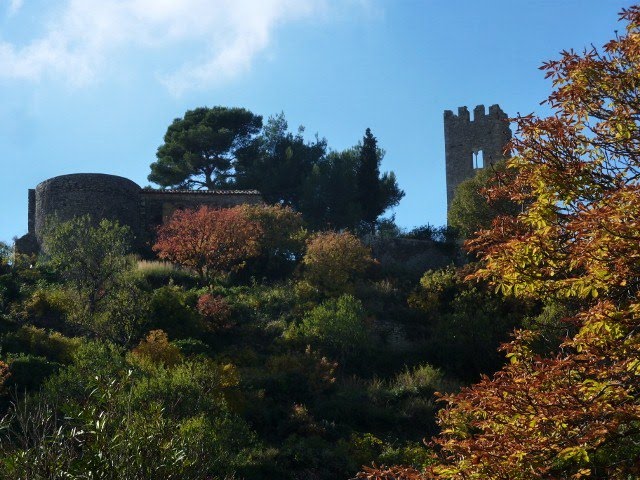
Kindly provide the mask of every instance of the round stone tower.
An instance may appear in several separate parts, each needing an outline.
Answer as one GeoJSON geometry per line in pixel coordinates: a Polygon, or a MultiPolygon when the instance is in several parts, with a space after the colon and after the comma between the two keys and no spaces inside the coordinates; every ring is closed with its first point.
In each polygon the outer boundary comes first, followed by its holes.
{"type": "Polygon", "coordinates": [[[44,181],[37,185],[33,197],[33,220],[31,224],[36,238],[40,244],[48,218],[55,218],[59,221],[67,221],[75,217],[89,214],[96,221],[103,219],[117,220],[120,224],[129,226],[136,238],[139,234],[140,226],[140,214],[139,195],[141,188],[131,180],[117,176],[105,174],[83,173],[58,176],[44,181]]]}

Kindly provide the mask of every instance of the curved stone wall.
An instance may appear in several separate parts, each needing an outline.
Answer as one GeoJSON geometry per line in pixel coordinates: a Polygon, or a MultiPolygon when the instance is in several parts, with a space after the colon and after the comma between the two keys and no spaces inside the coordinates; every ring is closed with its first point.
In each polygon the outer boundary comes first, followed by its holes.
{"type": "Polygon", "coordinates": [[[60,221],[67,221],[77,216],[88,215],[97,220],[105,218],[118,221],[122,224],[127,225],[132,229],[134,235],[139,236],[140,214],[139,195],[141,188],[134,182],[128,179],[114,175],[86,173],[87,174],[73,174],[58,176],[44,181],[37,185],[35,192],[34,226],[36,239],[41,242],[47,218],[54,216],[60,221]]]}
{"type": "Polygon", "coordinates": [[[242,204],[254,204],[263,202],[260,193],[254,190],[222,190],[202,191],[142,189],[134,182],[126,178],[107,174],[85,173],[64,175],[51,178],[42,182],[28,192],[28,233],[15,241],[16,251],[22,254],[39,254],[46,226],[50,218],[63,222],[84,215],[90,215],[96,223],[103,218],[117,220],[120,224],[129,226],[134,236],[133,249],[145,255],[151,252],[150,246],[155,238],[157,227],[166,221],[176,209],[197,208],[202,205],[206,205],[217,208],[226,208],[242,204]]]}

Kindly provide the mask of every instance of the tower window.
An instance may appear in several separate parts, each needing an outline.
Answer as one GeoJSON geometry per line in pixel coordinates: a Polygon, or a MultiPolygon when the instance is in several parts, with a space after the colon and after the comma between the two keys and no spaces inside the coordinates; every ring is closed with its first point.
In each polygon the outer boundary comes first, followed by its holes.
{"type": "Polygon", "coordinates": [[[474,150],[473,154],[474,160],[474,169],[480,169],[484,168],[484,161],[483,150],[474,150]]]}

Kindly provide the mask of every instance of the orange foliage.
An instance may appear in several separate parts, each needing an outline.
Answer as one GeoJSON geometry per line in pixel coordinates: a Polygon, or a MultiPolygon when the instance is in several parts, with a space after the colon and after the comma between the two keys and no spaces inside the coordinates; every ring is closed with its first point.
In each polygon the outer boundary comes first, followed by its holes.
{"type": "Polygon", "coordinates": [[[606,44],[601,52],[594,48],[580,55],[571,51],[563,52],[561,59],[542,66],[557,87],[548,100],[556,115],[542,119],[531,115],[517,118],[518,134],[512,145],[518,154],[507,164],[517,175],[486,190],[489,198],[508,198],[527,207],[520,214],[495,218],[492,225],[466,244],[481,260],[469,280],[487,281],[505,294],[542,301],[551,298],[571,298],[580,311],[569,320],[577,334],[565,340],[554,355],[538,357],[531,346],[539,333],[523,330],[505,347],[510,363],[495,375],[446,399],[449,406],[438,414],[442,432],[433,442],[441,461],[424,472],[424,478],[455,480],[470,479],[600,479],[623,480],[640,477],[640,92],[637,74],[640,70],[640,6],[633,6],[621,14],[628,23],[627,32],[606,44]]]}
{"type": "Polygon", "coordinates": [[[5,390],[4,384],[9,376],[10,376],[9,367],[5,362],[0,361],[0,394],[3,394],[5,390]]]}
{"type": "Polygon", "coordinates": [[[372,467],[374,468],[364,467],[362,472],[357,475],[355,479],[364,480],[422,480],[424,478],[418,470],[410,467],[397,466],[387,467],[383,466],[379,467],[372,467]]]}
{"type": "Polygon", "coordinates": [[[262,230],[258,223],[248,219],[240,207],[217,209],[203,206],[196,210],[177,210],[170,221],[159,227],[157,240],[153,248],[159,257],[195,270],[204,279],[216,274],[224,274],[241,269],[247,259],[259,255],[259,240],[262,230]]]}

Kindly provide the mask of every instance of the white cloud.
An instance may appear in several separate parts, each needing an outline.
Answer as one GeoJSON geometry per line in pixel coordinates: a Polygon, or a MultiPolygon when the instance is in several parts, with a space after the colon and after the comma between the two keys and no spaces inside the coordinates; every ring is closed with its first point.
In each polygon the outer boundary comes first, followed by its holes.
{"type": "Polygon", "coordinates": [[[18,12],[18,10],[22,7],[23,1],[24,0],[9,0],[9,4],[8,13],[11,16],[18,12]]]}
{"type": "MultiPolygon", "coordinates": [[[[31,80],[53,77],[78,85],[90,83],[100,75],[105,64],[123,57],[130,49],[139,49],[153,53],[161,53],[165,50],[189,46],[190,55],[180,63],[166,65],[166,73],[161,76],[163,83],[176,93],[226,81],[248,70],[256,56],[268,47],[275,29],[283,23],[324,15],[328,8],[327,0],[67,0],[61,8],[49,15],[48,21],[29,43],[19,44],[0,40],[0,77],[31,80]]],[[[22,0],[11,0],[10,10],[15,12],[20,8],[22,0]]]]}

